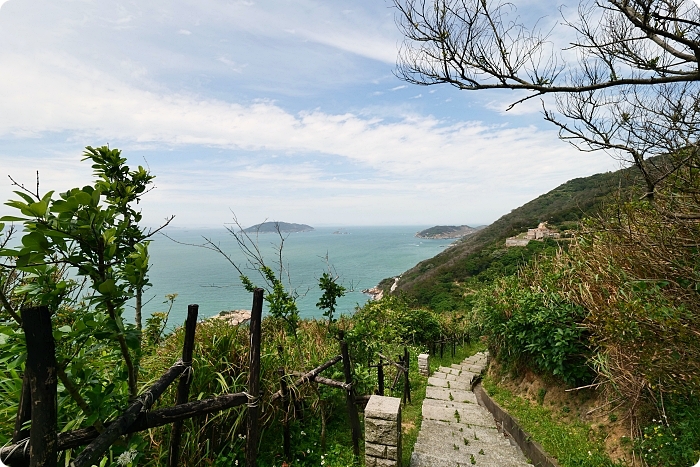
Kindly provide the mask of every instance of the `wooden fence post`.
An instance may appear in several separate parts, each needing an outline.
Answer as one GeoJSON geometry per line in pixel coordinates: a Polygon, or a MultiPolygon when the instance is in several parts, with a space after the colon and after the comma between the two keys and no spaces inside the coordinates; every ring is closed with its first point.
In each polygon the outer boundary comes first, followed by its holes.
{"type": "Polygon", "coordinates": [[[404,347],[403,350],[403,364],[406,369],[403,373],[404,378],[403,385],[403,402],[405,406],[407,400],[410,405],[411,401],[411,383],[408,376],[409,369],[411,368],[410,363],[408,359],[408,348],[404,347]]]}
{"type": "Polygon", "coordinates": [[[379,362],[377,366],[378,380],[378,395],[383,396],[384,396],[385,389],[384,384],[384,379],[383,360],[380,356],[379,361],[379,362]]]}
{"type": "Polygon", "coordinates": [[[259,421],[258,418],[260,398],[260,355],[261,333],[261,320],[264,290],[260,288],[255,288],[253,295],[253,303],[250,324],[250,345],[249,368],[248,395],[249,399],[247,413],[246,456],[246,467],[256,467],[259,437],[258,428],[259,421]]]}
{"type": "MultiPolygon", "coordinates": [[[[188,306],[188,313],[185,325],[185,333],[182,354],[182,360],[189,368],[180,376],[176,396],[176,405],[184,404],[188,401],[190,385],[192,378],[192,367],[193,351],[198,313],[198,304],[193,304],[188,306]]],[[[172,424],[169,454],[169,467],[176,467],[179,459],[180,445],[182,431],[184,420],[179,420],[172,424]]]]}
{"type": "Polygon", "coordinates": [[[50,310],[45,306],[26,308],[21,310],[22,322],[26,338],[27,356],[25,370],[30,384],[31,402],[30,454],[29,467],[57,467],[57,383],[55,349],[55,343],[53,337],[50,310]]]}
{"type": "MultiPolygon", "coordinates": [[[[355,457],[359,457],[360,428],[359,419],[354,399],[354,388],[350,387],[346,392],[346,401],[353,441],[353,450],[355,457]]],[[[344,331],[339,332],[342,359],[343,363],[345,379],[346,384],[352,385],[352,371],[348,348],[347,344],[344,339],[344,331]]]]}
{"type": "Polygon", "coordinates": [[[284,461],[289,461],[291,458],[291,444],[289,422],[289,407],[290,407],[288,387],[286,377],[286,370],[281,366],[278,370],[280,377],[281,395],[282,405],[284,413],[283,424],[283,439],[284,461]]]}

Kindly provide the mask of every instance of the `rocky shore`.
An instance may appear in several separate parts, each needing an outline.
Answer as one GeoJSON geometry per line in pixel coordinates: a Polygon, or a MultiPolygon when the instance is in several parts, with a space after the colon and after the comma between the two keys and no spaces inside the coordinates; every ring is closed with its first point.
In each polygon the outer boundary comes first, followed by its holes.
{"type": "Polygon", "coordinates": [[[245,323],[249,321],[251,317],[251,312],[248,310],[232,310],[228,311],[223,311],[216,315],[207,319],[212,320],[223,320],[227,322],[232,325],[237,325],[245,323]]]}
{"type": "MultiPolygon", "coordinates": [[[[362,290],[362,292],[370,296],[372,300],[379,300],[383,298],[384,292],[383,290],[376,286],[369,289],[362,290]]],[[[390,292],[394,292],[396,289],[401,276],[399,276],[394,278],[394,282],[390,288],[390,292]]]]}

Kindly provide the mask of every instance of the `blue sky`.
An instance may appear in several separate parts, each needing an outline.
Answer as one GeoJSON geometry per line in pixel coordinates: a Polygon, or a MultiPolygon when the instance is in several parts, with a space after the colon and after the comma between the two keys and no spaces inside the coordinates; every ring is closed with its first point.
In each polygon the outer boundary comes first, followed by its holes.
{"type": "MultiPolygon", "coordinates": [[[[143,204],[146,223],[153,225],[173,213],[175,226],[218,226],[230,221],[232,210],[246,226],[268,219],[322,225],[387,225],[486,224],[571,178],[619,168],[619,163],[604,154],[583,154],[558,139],[554,129],[541,120],[538,103],[522,105],[507,114],[502,110],[519,95],[499,92],[461,92],[446,86],[418,87],[402,82],[392,74],[402,38],[394,22],[394,11],[385,0],[167,1],[0,0],[0,199],[12,197],[8,175],[31,186],[39,169],[42,191],[66,189],[91,182],[90,165],[79,162],[83,146],[108,144],[121,149],[131,165],[147,164],[155,175],[157,189],[148,194],[143,204]]],[[[554,21],[559,19],[555,2],[519,1],[526,13],[554,21]]]]}

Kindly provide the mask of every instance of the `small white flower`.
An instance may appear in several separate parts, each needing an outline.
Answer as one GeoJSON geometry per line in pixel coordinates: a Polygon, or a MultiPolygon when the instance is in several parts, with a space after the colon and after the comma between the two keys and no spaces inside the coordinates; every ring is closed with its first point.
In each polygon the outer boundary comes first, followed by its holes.
{"type": "Polygon", "coordinates": [[[307,435],[306,434],[305,431],[302,430],[300,434],[303,436],[307,435]]]}
{"type": "Polygon", "coordinates": [[[121,466],[126,466],[130,464],[136,457],[138,453],[135,449],[131,449],[122,453],[117,459],[117,464],[121,466]]]}
{"type": "Polygon", "coordinates": [[[307,454],[310,454],[310,449],[307,449],[307,454]]]}

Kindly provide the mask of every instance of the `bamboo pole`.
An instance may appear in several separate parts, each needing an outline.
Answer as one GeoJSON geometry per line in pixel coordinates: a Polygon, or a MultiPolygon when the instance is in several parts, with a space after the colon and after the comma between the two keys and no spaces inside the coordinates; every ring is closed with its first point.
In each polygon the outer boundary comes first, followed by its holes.
{"type": "Polygon", "coordinates": [[[406,402],[411,403],[410,387],[409,372],[410,367],[409,354],[407,347],[404,347],[404,355],[403,362],[405,367],[404,376],[404,405],[406,402]]]}
{"type": "Polygon", "coordinates": [[[254,293],[250,324],[250,345],[248,390],[249,398],[247,420],[246,449],[246,467],[255,467],[257,464],[257,454],[259,438],[258,428],[259,422],[258,417],[260,397],[260,355],[261,333],[261,320],[264,290],[260,288],[255,288],[254,293]]]}
{"type": "Polygon", "coordinates": [[[340,339],[341,353],[344,368],[345,382],[351,387],[346,390],[346,402],[351,428],[353,443],[353,452],[355,457],[359,457],[360,425],[357,410],[354,399],[354,392],[351,386],[352,384],[352,371],[348,348],[347,344],[344,339],[344,334],[341,330],[339,334],[340,339]]]}
{"type": "MultiPolygon", "coordinates": [[[[304,384],[315,380],[316,377],[323,371],[334,365],[342,360],[342,356],[336,356],[330,360],[306,373],[301,375],[298,379],[294,381],[293,386],[298,387],[304,384]]],[[[282,397],[281,391],[277,391],[277,392],[273,394],[270,400],[271,403],[282,397]]]]}
{"type": "MultiPolygon", "coordinates": [[[[142,412],[134,423],[128,428],[124,434],[129,434],[169,424],[179,420],[183,420],[197,416],[202,416],[243,405],[249,400],[245,393],[234,393],[196,401],[148,412],[142,412]]],[[[89,427],[58,434],[58,451],[76,448],[87,444],[99,436],[99,432],[93,427],[89,427]]],[[[0,457],[4,463],[14,465],[29,456],[24,454],[23,443],[19,443],[0,448],[0,457]]],[[[111,426],[110,421],[105,426],[111,426]]]]}
{"type": "MultiPolygon", "coordinates": [[[[193,304],[188,306],[188,313],[185,324],[185,333],[182,354],[182,362],[189,367],[180,377],[176,395],[176,406],[188,402],[190,385],[192,378],[192,362],[197,320],[198,316],[198,305],[193,304]]],[[[169,452],[169,467],[176,467],[179,459],[180,444],[184,420],[179,420],[173,423],[172,427],[169,452]]]]}
{"type": "Polygon", "coordinates": [[[163,376],[157,381],[146,391],[135,399],[123,414],[116,419],[109,427],[89,444],[70,464],[71,467],[79,467],[90,466],[96,463],[97,459],[105,452],[118,437],[124,435],[137,419],[142,412],[147,411],[166,389],[188,366],[181,361],[179,361],[169,368],[163,376]]]}
{"type": "Polygon", "coordinates": [[[281,367],[277,370],[280,376],[280,382],[284,415],[283,420],[283,442],[284,462],[291,460],[291,441],[289,423],[289,394],[285,371],[283,367],[281,367]]]}

